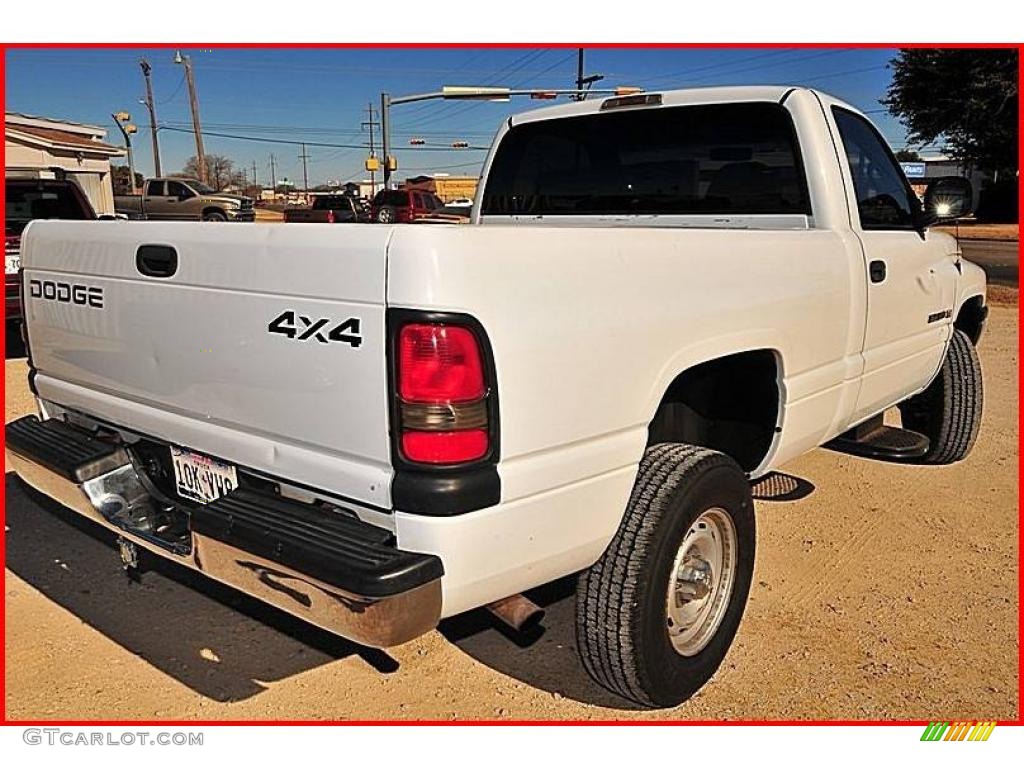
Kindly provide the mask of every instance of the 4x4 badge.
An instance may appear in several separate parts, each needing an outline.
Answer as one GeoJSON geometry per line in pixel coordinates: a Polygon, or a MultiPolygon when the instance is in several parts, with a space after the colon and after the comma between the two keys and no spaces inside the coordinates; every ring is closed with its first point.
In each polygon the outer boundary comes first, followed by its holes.
{"type": "Polygon", "coordinates": [[[281,335],[299,341],[314,340],[321,343],[344,342],[357,349],[363,343],[360,333],[360,318],[351,317],[332,326],[332,319],[328,318],[311,319],[292,310],[286,310],[269,323],[268,332],[281,335]]]}

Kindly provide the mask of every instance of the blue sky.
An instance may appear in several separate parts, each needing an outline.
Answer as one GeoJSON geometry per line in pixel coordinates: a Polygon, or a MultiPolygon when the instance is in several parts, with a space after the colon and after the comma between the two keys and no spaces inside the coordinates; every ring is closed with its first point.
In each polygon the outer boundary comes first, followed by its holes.
{"type": "MultiPolygon", "coordinates": [[[[288,141],[354,146],[308,146],[310,184],[362,178],[367,134],[361,127],[369,101],[378,107],[381,90],[397,95],[437,90],[443,84],[555,88],[572,88],[576,72],[576,48],[458,49],[182,49],[194,62],[206,152],[226,155],[249,169],[255,161],[260,182],[269,182],[270,153],[276,156],[278,178],[303,179],[298,145],[233,139],[213,135],[219,133],[288,141]]],[[[151,63],[164,172],[177,172],[194,150],[183,67],[173,63],[173,49],[8,49],[6,56],[6,110],[107,126],[110,141],[122,143],[109,114],[127,109],[141,130],[134,142],[137,171],[150,176],[152,165],[143,81],[138,61],[144,55],[151,63]]],[[[653,90],[715,84],[806,84],[833,93],[868,112],[895,148],[905,146],[905,129],[878,105],[891,79],[885,64],[896,54],[893,49],[733,49],[695,49],[593,48],[586,51],[586,70],[607,76],[600,86],[637,85],[653,90]]],[[[427,102],[394,107],[392,134],[400,166],[398,178],[425,172],[476,173],[484,152],[446,148],[457,139],[484,148],[506,115],[551,103],[517,99],[508,103],[427,102]],[[446,149],[424,150],[408,146],[414,136],[446,149]]]]}

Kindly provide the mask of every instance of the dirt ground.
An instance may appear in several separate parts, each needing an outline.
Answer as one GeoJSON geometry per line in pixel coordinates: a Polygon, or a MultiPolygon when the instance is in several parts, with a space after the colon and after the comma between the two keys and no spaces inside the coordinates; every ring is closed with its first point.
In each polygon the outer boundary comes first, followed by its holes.
{"type": "MultiPolygon", "coordinates": [[[[759,548],[750,602],[736,641],[715,679],[687,703],[671,711],[641,712],[589,682],[574,653],[572,580],[564,580],[533,595],[549,609],[542,634],[514,641],[480,611],[444,623],[439,630],[389,652],[367,650],[330,636],[183,569],[160,565],[133,584],[122,573],[110,536],[26,492],[7,475],[6,650],[6,714],[11,719],[384,719],[629,719],[1016,719],[1018,712],[1018,377],[1017,306],[994,306],[981,348],[986,390],[985,418],[978,445],[967,462],[947,468],[923,468],[873,462],[818,449],[787,466],[800,501],[758,501],[759,548]]],[[[6,362],[6,419],[31,411],[23,360],[6,362]]],[[[1016,292],[1000,289],[1000,298],[1016,300],[1016,292]]]]}

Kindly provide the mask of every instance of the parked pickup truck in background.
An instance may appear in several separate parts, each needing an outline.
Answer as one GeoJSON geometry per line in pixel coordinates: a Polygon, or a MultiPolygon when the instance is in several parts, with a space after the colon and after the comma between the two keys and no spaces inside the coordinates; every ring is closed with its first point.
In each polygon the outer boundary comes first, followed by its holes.
{"type": "Polygon", "coordinates": [[[157,178],[145,180],[143,195],[115,195],[115,211],[135,219],[179,221],[255,221],[255,216],[252,198],[217,191],[199,181],[185,178],[157,178]]]}
{"type": "Polygon", "coordinates": [[[768,86],[699,89],[589,100],[514,116],[503,123],[487,158],[470,225],[229,228],[154,224],[143,228],[49,221],[31,223],[22,241],[30,379],[40,412],[7,425],[8,464],[28,483],[120,535],[122,560],[131,567],[140,548],[191,567],[340,635],[374,646],[398,645],[434,628],[439,620],[483,605],[516,627],[539,614],[521,592],[578,573],[576,641],[586,670],[606,688],[644,706],[673,706],[703,686],[722,662],[741,621],[754,567],[755,519],[750,483],[818,445],[906,463],[941,465],[963,459],[973,446],[981,419],[982,383],[976,348],[986,317],[984,276],[933,223],[968,211],[970,185],[958,178],[933,180],[922,207],[881,135],[860,111],[817,90],[768,86]],[[882,413],[897,405],[903,427],[884,426],[882,413]]]}
{"type": "MultiPolygon", "coordinates": [[[[75,182],[64,179],[24,179],[12,178],[5,181],[5,319],[8,323],[20,321],[22,314],[19,271],[21,266],[20,253],[21,235],[30,221],[37,219],[91,220],[98,218],[88,199],[75,182]]],[[[15,329],[8,325],[8,333],[15,329]]]]}
{"type": "Polygon", "coordinates": [[[369,211],[362,201],[354,197],[343,195],[316,196],[311,206],[286,208],[284,212],[284,221],[290,223],[339,223],[368,222],[370,218],[369,211]]]}

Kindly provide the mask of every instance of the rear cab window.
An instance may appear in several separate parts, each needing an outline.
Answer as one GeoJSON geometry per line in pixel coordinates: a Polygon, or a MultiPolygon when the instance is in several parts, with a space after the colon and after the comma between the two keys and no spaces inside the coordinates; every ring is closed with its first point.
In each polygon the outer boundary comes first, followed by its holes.
{"type": "Polygon", "coordinates": [[[503,138],[489,170],[481,208],[482,216],[567,216],[650,215],[701,216],[811,215],[810,198],[795,130],[789,111],[774,101],[687,106],[673,106],[528,122],[512,127],[503,138]]]}
{"type": "Polygon", "coordinates": [[[19,235],[32,219],[90,220],[94,218],[92,211],[85,207],[71,186],[70,182],[9,182],[5,184],[5,235],[19,235]]]}
{"type": "Polygon", "coordinates": [[[350,199],[342,196],[330,196],[326,197],[316,197],[311,208],[315,210],[351,210],[351,206],[350,199]]]}
{"type": "Polygon", "coordinates": [[[387,190],[379,193],[374,200],[373,205],[380,206],[384,205],[400,207],[409,205],[409,196],[407,192],[396,190],[387,190]]]}

